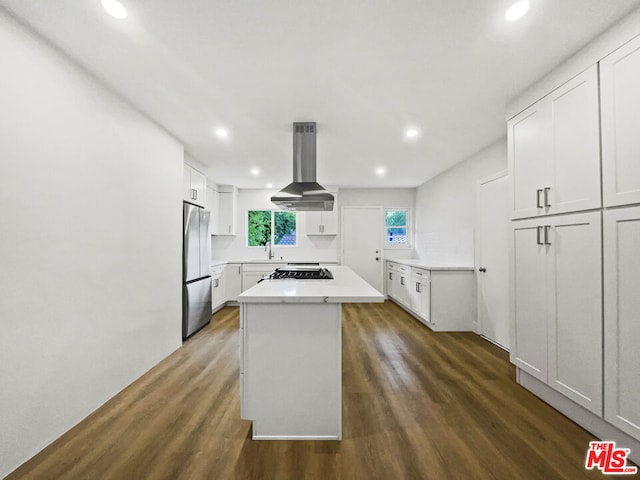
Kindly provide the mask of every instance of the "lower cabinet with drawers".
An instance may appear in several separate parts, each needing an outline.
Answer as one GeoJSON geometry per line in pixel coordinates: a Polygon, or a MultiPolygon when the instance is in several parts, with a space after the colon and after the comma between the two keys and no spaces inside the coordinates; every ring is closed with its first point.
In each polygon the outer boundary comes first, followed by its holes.
{"type": "Polygon", "coordinates": [[[473,268],[451,267],[426,267],[419,263],[386,261],[386,274],[387,296],[431,329],[435,331],[472,331],[476,316],[475,297],[475,281],[473,268]]]}

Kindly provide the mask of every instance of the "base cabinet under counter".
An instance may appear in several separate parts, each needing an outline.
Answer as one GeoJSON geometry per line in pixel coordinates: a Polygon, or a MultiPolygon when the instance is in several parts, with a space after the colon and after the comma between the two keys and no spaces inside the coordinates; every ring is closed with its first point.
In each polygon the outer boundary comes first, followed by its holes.
{"type": "Polygon", "coordinates": [[[388,297],[434,331],[473,331],[476,316],[475,293],[475,277],[473,268],[425,268],[409,266],[387,260],[387,293],[388,297]]]}

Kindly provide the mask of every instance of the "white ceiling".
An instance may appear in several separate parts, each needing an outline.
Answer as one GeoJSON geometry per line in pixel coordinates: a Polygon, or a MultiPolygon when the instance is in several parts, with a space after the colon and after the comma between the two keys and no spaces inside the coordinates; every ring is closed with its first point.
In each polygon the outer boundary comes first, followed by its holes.
{"type": "Polygon", "coordinates": [[[513,0],[209,0],[121,0],[130,14],[125,21],[108,17],[97,0],[0,0],[0,4],[24,21],[182,141],[188,154],[211,168],[209,175],[219,183],[248,187],[283,186],[291,181],[292,151],[291,122],[315,120],[318,124],[318,182],[329,185],[415,187],[505,135],[504,108],[514,97],[623,16],[640,6],[640,0],[532,0],[529,14],[518,22],[507,23],[502,15],[513,0]],[[403,131],[413,125],[422,133],[411,141],[404,139],[403,131]],[[218,127],[228,128],[229,137],[222,141],[213,132],[218,127]],[[388,173],[380,179],[373,170],[385,167],[388,173]],[[260,176],[251,176],[251,168],[260,168],[260,176]]]}

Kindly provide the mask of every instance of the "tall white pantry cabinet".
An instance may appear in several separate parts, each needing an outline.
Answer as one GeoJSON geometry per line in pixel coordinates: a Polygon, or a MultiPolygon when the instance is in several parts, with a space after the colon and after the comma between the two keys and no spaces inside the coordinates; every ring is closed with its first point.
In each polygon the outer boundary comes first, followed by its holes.
{"type": "Polygon", "coordinates": [[[555,402],[586,428],[606,436],[616,429],[640,441],[640,138],[637,119],[640,111],[640,37],[636,37],[508,120],[508,148],[512,226],[511,253],[512,362],[517,366],[519,382],[551,403],[555,402]],[[574,405],[580,406],[595,417],[591,417],[574,405]]]}

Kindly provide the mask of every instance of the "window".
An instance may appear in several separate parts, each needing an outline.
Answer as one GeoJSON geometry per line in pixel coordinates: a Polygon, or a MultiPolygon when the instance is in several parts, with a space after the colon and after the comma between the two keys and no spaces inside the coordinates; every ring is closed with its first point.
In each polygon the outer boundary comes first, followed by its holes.
{"type": "Polygon", "coordinates": [[[409,209],[386,209],[385,214],[385,247],[402,247],[406,248],[410,247],[409,237],[410,238],[409,226],[408,222],[410,217],[410,213],[409,209]]]}
{"type": "Polygon", "coordinates": [[[250,210],[248,213],[248,246],[264,246],[269,242],[274,246],[297,246],[296,219],[296,212],[286,211],[256,210],[250,210]]]}

